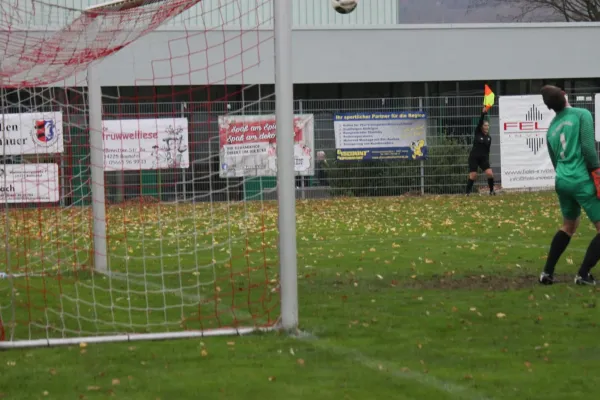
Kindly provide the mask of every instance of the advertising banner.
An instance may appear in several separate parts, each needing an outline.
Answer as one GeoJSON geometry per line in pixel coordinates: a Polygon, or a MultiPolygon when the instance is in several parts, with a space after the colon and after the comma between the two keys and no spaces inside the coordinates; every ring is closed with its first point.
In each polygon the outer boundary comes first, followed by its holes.
{"type": "Polygon", "coordinates": [[[62,112],[50,112],[44,113],[0,114],[0,155],[13,155],[51,154],[64,152],[63,131],[63,123],[62,112]]]}
{"type": "Polygon", "coordinates": [[[556,114],[547,108],[544,103],[541,95],[528,95],[526,96],[501,96],[499,102],[500,141],[501,153],[501,175],[503,188],[519,188],[554,187],[555,172],[547,150],[546,135],[550,123],[556,114]]]}
{"type": "MultiPolygon", "coordinates": [[[[220,177],[243,177],[276,176],[277,172],[276,137],[276,121],[274,115],[257,115],[253,116],[219,116],[220,162],[220,177]]],[[[312,114],[303,114],[294,116],[294,147],[295,169],[297,175],[306,176],[314,176],[314,118],[312,114]]]]}
{"type": "Polygon", "coordinates": [[[34,203],[59,202],[59,170],[57,164],[8,164],[6,165],[0,165],[0,203],[34,203]]]}
{"type": "Polygon", "coordinates": [[[334,115],[334,123],[335,139],[338,161],[397,160],[419,160],[426,159],[428,152],[426,139],[427,125],[427,114],[423,112],[360,112],[356,113],[340,113],[334,115]]]}
{"type": "Polygon", "coordinates": [[[152,170],[174,168],[188,168],[190,164],[189,157],[188,122],[187,118],[164,118],[156,119],[103,120],[104,171],[139,170],[152,170]]]}
{"type": "Polygon", "coordinates": [[[595,108],[595,140],[600,143],[600,92],[599,94],[595,94],[594,98],[595,108]]]}

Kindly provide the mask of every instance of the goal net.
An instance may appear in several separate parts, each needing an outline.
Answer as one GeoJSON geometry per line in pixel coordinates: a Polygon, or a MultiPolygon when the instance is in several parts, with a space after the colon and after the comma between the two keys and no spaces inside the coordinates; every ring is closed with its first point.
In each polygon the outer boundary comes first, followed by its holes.
{"type": "MultiPolygon", "coordinates": [[[[276,181],[274,80],[267,85],[252,84],[258,73],[274,75],[272,0],[118,0],[107,3],[91,0],[4,0],[0,5],[0,348],[241,333],[275,327],[280,314],[276,181]]],[[[297,115],[294,122],[299,174],[312,174],[312,116],[297,115]]]]}

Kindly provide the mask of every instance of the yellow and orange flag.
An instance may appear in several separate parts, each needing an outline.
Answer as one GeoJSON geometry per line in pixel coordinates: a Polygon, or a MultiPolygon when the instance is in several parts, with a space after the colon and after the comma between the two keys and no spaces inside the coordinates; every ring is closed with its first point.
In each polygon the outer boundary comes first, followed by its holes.
{"type": "Polygon", "coordinates": [[[495,95],[488,85],[486,84],[484,88],[484,101],[483,105],[485,106],[486,110],[488,110],[494,105],[495,95]]]}

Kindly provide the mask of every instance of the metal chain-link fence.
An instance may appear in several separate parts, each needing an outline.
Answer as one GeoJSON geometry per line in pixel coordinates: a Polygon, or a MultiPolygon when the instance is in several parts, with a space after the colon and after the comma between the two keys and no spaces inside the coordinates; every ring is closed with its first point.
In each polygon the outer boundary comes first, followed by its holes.
{"type": "MultiPolygon", "coordinates": [[[[315,154],[323,150],[326,154],[326,162],[317,162],[315,177],[296,177],[298,199],[339,196],[384,196],[436,194],[460,194],[464,192],[468,173],[467,160],[472,144],[473,135],[482,107],[482,96],[462,97],[432,97],[328,100],[295,100],[295,113],[314,114],[315,128],[315,154]],[[388,112],[393,111],[425,111],[428,116],[427,141],[429,154],[427,160],[337,162],[333,120],[333,114],[341,112],[388,112]]],[[[227,179],[219,177],[219,159],[218,116],[227,113],[242,115],[273,114],[275,104],[272,100],[256,102],[202,103],[147,105],[148,110],[140,110],[139,106],[131,106],[131,111],[121,105],[117,111],[109,108],[105,112],[124,118],[128,117],[140,117],[141,113],[173,115],[176,109],[190,121],[191,168],[181,171],[165,170],[143,172],[156,174],[158,178],[146,178],[159,183],[162,201],[189,200],[200,201],[276,199],[276,178],[254,177],[227,179]]],[[[108,191],[112,201],[139,196],[144,189],[139,172],[112,173],[108,180],[112,189],[108,191]]],[[[491,109],[488,115],[492,140],[490,160],[497,184],[501,185],[501,169],[498,106],[491,109]]],[[[593,112],[593,95],[578,95],[571,99],[572,106],[586,107],[593,112]]],[[[481,173],[476,186],[487,187],[486,177],[481,173]]]]}
{"type": "MultiPolygon", "coordinates": [[[[475,128],[482,108],[482,96],[315,100],[295,100],[295,113],[314,114],[315,152],[325,151],[326,161],[317,162],[315,177],[296,177],[297,195],[300,199],[342,196],[354,196],[361,197],[440,194],[460,194],[464,192],[468,174],[467,161],[475,128]],[[421,160],[337,162],[333,120],[333,114],[341,112],[389,112],[394,111],[424,111],[428,114],[427,131],[428,159],[421,160]]],[[[190,168],[174,169],[106,172],[106,194],[108,203],[117,203],[142,197],[152,198],[158,201],[238,201],[258,199],[269,200],[276,199],[276,179],[266,177],[220,178],[218,117],[225,114],[248,115],[275,114],[275,104],[272,100],[247,102],[105,104],[103,119],[135,119],[169,117],[188,118],[189,126],[190,168]]],[[[86,106],[62,104],[65,138],[65,153],[61,155],[41,155],[5,158],[4,163],[31,162],[57,162],[60,167],[61,205],[88,205],[90,201],[89,151],[86,106]]],[[[501,185],[501,172],[498,107],[494,106],[488,115],[492,140],[490,160],[497,184],[501,185]]],[[[588,108],[593,114],[593,95],[579,94],[570,98],[571,105],[588,108]]],[[[487,187],[484,174],[480,174],[476,187],[487,187]]],[[[8,112],[24,112],[22,106],[17,109],[6,108],[8,112]]]]}

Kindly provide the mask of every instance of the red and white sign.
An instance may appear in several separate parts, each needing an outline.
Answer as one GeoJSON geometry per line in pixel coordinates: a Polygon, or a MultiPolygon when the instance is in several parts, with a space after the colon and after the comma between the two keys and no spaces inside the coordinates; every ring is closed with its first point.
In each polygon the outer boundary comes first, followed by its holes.
{"type": "Polygon", "coordinates": [[[11,155],[48,154],[60,153],[64,153],[63,132],[63,123],[62,112],[50,112],[46,113],[0,114],[0,154],[11,155]]]}
{"type": "MultiPolygon", "coordinates": [[[[277,176],[276,139],[276,121],[274,115],[259,115],[257,116],[219,116],[220,162],[220,177],[228,177],[277,176]]],[[[314,118],[312,114],[295,115],[294,122],[294,144],[295,170],[298,175],[309,176],[314,175],[314,118]]]]}
{"type": "Polygon", "coordinates": [[[542,95],[529,95],[525,96],[500,96],[499,103],[500,137],[501,157],[501,176],[503,188],[538,188],[554,186],[555,172],[547,150],[546,135],[548,127],[555,115],[553,111],[548,109],[543,102],[542,95]]]}
{"type": "Polygon", "coordinates": [[[595,110],[595,140],[600,143],[600,94],[595,94],[594,98],[595,110]]]}
{"type": "Polygon", "coordinates": [[[184,118],[163,118],[155,119],[103,120],[104,168],[107,171],[134,170],[152,170],[174,168],[189,168],[188,120],[184,118]]]}
{"type": "Polygon", "coordinates": [[[0,165],[0,204],[5,203],[34,203],[59,202],[59,173],[57,164],[7,164],[5,165],[0,165]]]}

